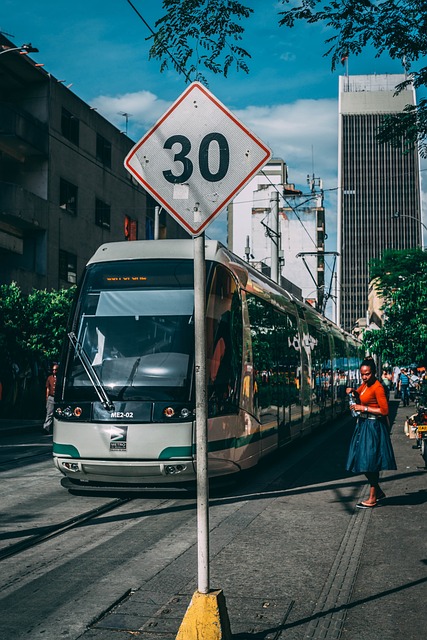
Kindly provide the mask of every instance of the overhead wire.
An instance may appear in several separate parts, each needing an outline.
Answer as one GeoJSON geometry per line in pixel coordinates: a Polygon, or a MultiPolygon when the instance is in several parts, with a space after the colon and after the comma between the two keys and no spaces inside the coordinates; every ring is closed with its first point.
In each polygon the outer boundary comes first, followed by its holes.
{"type": "MultiPolygon", "coordinates": [[[[173,55],[165,44],[162,41],[161,45],[164,49],[164,50],[187,80],[190,84],[192,81],[187,72],[181,65],[173,55]]],[[[131,1],[132,0],[127,0],[128,3],[154,37],[156,33],[145,19],[140,12],[131,1]]]]}

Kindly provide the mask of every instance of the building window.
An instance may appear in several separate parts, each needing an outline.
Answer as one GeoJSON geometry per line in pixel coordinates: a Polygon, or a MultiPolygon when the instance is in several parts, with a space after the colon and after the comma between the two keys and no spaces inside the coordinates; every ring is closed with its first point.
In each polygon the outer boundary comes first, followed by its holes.
{"type": "Polygon", "coordinates": [[[59,279],[71,284],[76,284],[77,278],[77,257],[76,255],[60,249],[59,254],[59,279]]]}
{"type": "Polygon", "coordinates": [[[69,182],[61,177],[60,182],[60,191],[59,202],[60,208],[65,210],[71,214],[76,215],[77,211],[78,187],[69,182]]]}
{"type": "Polygon", "coordinates": [[[95,205],[95,224],[106,229],[110,229],[110,214],[111,210],[111,206],[102,201],[96,198],[95,205]]]}
{"type": "Polygon", "coordinates": [[[111,142],[99,134],[97,134],[96,145],[96,159],[100,162],[106,167],[111,168],[111,142]]]}
{"type": "Polygon", "coordinates": [[[126,240],[130,241],[134,241],[138,239],[138,221],[134,219],[127,215],[126,214],[124,221],[124,235],[126,240]]]}
{"type": "Polygon", "coordinates": [[[61,129],[62,135],[77,146],[79,145],[79,121],[77,117],[64,108],[62,110],[61,125],[61,129]]]}

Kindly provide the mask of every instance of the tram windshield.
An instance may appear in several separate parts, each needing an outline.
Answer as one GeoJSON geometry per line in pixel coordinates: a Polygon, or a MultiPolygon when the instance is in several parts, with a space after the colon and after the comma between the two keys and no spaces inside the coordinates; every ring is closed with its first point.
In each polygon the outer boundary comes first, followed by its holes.
{"type": "MultiPolygon", "coordinates": [[[[190,400],[193,365],[194,337],[193,309],[194,301],[192,262],[175,260],[146,260],[95,264],[89,267],[83,285],[78,306],[78,316],[74,324],[76,337],[111,400],[136,401],[168,400],[181,402],[190,400]]],[[[68,398],[92,400],[97,397],[90,380],[79,359],[75,356],[70,362],[65,391],[68,398]]]]}

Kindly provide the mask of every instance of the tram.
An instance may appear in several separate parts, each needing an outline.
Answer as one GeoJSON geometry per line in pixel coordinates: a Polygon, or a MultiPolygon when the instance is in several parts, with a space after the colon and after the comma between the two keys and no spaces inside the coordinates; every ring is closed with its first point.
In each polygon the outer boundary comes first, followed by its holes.
{"type": "MultiPolygon", "coordinates": [[[[56,390],[54,415],[53,456],[64,486],[131,487],[191,483],[195,481],[194,308],[193,240],[162,240],[109,243],[101,246],[88,263],[80,283],[70,318],[56,390]]],[[[361,356],[361,343],[215,241],[206,241],[206,328],[208,424],[208,468],[210,477],[224,476],[254,467],[264,456],[311,432],[345,411],[345,386],[356,384],[361,356]]]]}

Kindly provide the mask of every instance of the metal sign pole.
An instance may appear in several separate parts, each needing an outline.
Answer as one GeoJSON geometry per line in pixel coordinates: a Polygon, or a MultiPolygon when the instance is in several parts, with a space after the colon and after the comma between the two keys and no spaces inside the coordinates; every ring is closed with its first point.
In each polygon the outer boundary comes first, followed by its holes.
{"type": "Polygon", "coordinates": [[[196,453],[197,475],[197,517],[198,539],[198,592],[205,594],[209,593],[209,494],[208,471],[208,417],[206,377],[206,327],[205,323],[206,305],[206,277],[205,254],[205,234],[203,233],[193,239],[194,255],[194,295],[195,360],[195,389],[196,411],[196,453]]]}

